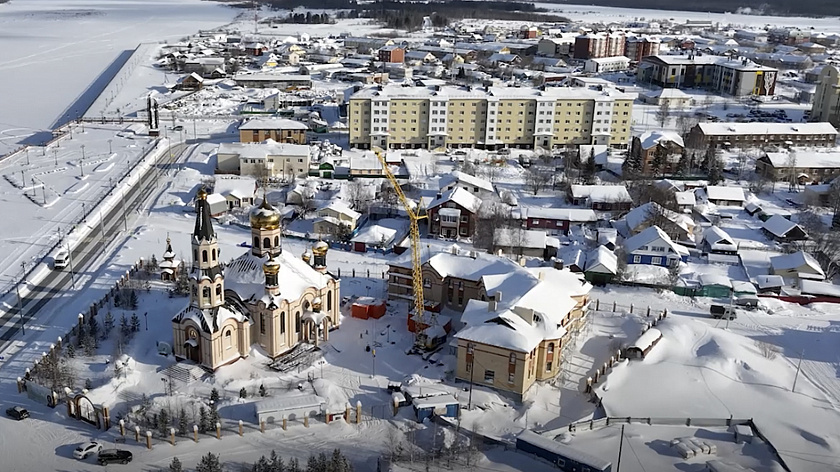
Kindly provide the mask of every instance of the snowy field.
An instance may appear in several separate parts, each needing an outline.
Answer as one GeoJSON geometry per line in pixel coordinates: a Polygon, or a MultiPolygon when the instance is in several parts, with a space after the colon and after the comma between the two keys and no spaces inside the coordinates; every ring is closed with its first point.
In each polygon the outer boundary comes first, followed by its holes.
{"type": "Polygon", "coordinates": [[[32,134],[49,130],[54,121],[67,111],[72,114],[75,100],[87,97],[87,104],[94,98],[87,89],[125,50],[132,50],[141,42],[174,41],[202,29],[219,27],[231,21],[240,11],[212,2],[197,0],[149,0],[145,1],[97,0],[82,2],[71,0],[28,0],[10,2],[0,5],[0,27],[2,42],[0,49],[0,84],[4,105],[0,110],[0,155],[17,148],[19,141],[32,134]]]}

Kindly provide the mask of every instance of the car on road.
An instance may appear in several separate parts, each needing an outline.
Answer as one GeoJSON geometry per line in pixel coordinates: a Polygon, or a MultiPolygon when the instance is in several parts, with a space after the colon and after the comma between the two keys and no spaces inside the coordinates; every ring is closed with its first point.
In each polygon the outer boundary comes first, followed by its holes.
{"type": "Polygon", "coordinates": [[[93,441],[91,442],[83,443],[74,450],[73,454],[74,458],[81,460],[85,459],[92,454],[97,453],[102,450],[102,445],[97,442],[93,441]]]}
{"type": "Polygon", "coordinates": [[[6,412],[7,416],[11,417],[11,418],[19,421],[30,417],[28,410],[19,406],[15,406],[7,409],[6,412]]]}
{"type": "Polygon", "coordinates": [[[69,252],[64,249],[60,249],[55,255],[53,259],[53,268],[57,270],[63,269],[67,266],[69,257],[69,252]]]}
{"type": "Polygon", "coordinates": [[[718,319],[724,319],[733,320],[737,318],[737,314],[734,308],[729,306],[717,305],[710,305],[710,312],[713,318],[718,319]]]}
{"type": "Polygon", "coordinates": [[[127,464],[132,461],[133,455],[130,451],[118,449],[108,449],[99,451],[97,460],[100,465],[106,465],[112,463],[116,463],[127,464]]]}

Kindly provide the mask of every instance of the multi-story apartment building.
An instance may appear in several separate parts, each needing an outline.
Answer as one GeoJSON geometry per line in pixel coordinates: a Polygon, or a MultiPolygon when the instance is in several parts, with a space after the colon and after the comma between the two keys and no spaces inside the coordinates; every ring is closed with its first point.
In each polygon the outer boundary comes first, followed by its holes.
{"type": "Polygon", "coordinates": [[[833,147],[836,143],[838,132],[830,123],[821,122],[817,123],[757,123],[701,123],[694,126],[690,132],[686,143],[688,147],[699,149],[705,149],[712,147],[752,148],[765,146],[802,147],[833,147]]]}
{"type": "Polygon", "coordinates": [[[704,87],[721,94],[734,96],[757,95],[774,95],[778,69],[757,64],[745,59],[735,60],[722,56],[700,55],[688,54],[690,55],[660,55],[644,57],[640,63],[638,77],[639,82],[656,84],[665,87],[687,88],[704,87]]]}
{"type": "Polygon", "coordinates": [[[551,148],[584,144],[608,145],[617,148],[626,148],[629,142],[634,95],[607,88],[565,87],[526,88],[510,87],[413,86],[387,85],[364,88],[349,98],[350,146],[365,149],[377,147],[385,149],[457,147],[474,147],[493,149],[506,147],[527,148],[551,148]]]}
{"type": "Polygon", "coordinates": [[[840,70],[832,65],[825,65],[819,75],[818,83],[810,116],[810,121],[823,122],[828,122],[836,127],[840,126],[840,70]]]}
{"type": "Polygon", "coordinates": [[[625,35],[621,32],[614,32],[612,33],[597,33],[581,35],[575,38],[574,53],[574,58],[579,59],[588,59],[619,56],[624,54],[625,46],[625,35]]]}
{"type": "Polygon", "coordinates": [[[641,62],[642,58],[648,56],[654,56],[659,54],[660,48],[660,43],[659,39],[644,37],[632,37],[627,37],[625,43],[624,56],[636,63],[641,62]]]}

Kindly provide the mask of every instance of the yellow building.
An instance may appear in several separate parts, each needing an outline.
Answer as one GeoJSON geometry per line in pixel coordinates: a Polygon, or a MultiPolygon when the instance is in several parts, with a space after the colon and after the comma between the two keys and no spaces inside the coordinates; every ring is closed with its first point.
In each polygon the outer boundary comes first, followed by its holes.
{"type": "Polygon", "coordinates": [[[445,86],[418,86],[386,85],[363,88],[349,99],[350,145],[358,148],[409,149],[413,148],[470,147],[493,149],[505,147],[526,148],[553,148],[584,144],[608,145],[615,148],[626,148],[629,143],[634,95],[612,90],[598,90],[586,87],[545,87],[541,88],[445,86]]]}
{"type": "Polygon", "coordinates": [[[250,250],[223,266],[216,234],[212,226],[206,192],[202,188],[196,198],[196,223],[192,238],[193,263],[190,273],[190,305],[172,319],[173,351],[177,359],[191,361],[212,370],[249,355],[252,345],[258,344],[269,357],[275,358],[302,343],[315,343],[328,339],[329,330],[339,327],[340,281],[326,271],[327,243],[319,242],[301,259],[282,250],[280,239],[280,214],[265,201],[251,212],[250,219],[253,245],[250,250]]]}
{"type": "Polygon", "coordinates": [[[244,143],[261,142],[271,139],[279,143],[306,144],[306,139],[307,125],[301,122],[289,119],[277,118],[255,118],[241,124],[239,128],[240,142],[244,143]]]}

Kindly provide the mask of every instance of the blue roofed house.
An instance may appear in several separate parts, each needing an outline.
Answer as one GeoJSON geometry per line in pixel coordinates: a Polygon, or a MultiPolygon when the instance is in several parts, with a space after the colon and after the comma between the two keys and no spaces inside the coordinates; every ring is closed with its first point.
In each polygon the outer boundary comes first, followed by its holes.
{"type": "Polygon", "coordinates": [[[625,240],[623,246],[628,264],[639,264],[669,267],[676,263],[687,261],[689,254],[688,249],[680,244],[674,243],[668,235],[657,226],[652,226],[625,240]]]}

